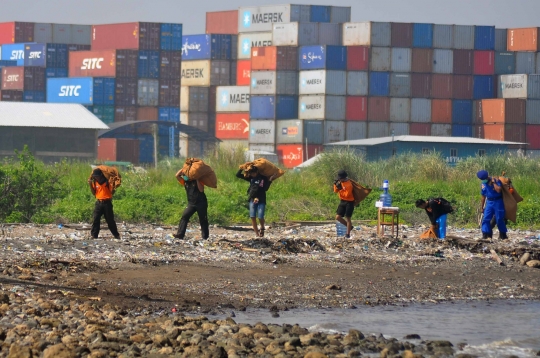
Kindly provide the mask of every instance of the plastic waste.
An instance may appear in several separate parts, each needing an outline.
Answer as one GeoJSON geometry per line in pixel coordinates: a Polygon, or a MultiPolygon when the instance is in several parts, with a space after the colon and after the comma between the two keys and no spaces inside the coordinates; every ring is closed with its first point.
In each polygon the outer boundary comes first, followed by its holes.
{"type": "Polygon", "coordinates": [[[341,223],[337,221],[336,222],[336,233],[338,237],[343,237],[346,235],[347,231],[347,227],[341,223]]]}

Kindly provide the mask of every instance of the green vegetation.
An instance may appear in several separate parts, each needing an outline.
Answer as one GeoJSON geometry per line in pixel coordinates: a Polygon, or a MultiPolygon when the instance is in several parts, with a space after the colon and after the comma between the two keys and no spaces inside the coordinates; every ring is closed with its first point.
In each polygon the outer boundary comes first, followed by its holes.
{"type": "MultiPolygon", "coordinates": [[[[427,223],[427,216],[413,205],[416,199],[443,196],[457,208],[449,218],[449,224],[461,227],[477,227],[480,210],[480,183],[476,176],[477,171],[484,168],[494,175],[500,175],[503,170],[512,178],[515,187],[524,198],[518,209],[518,222],[510,226],[525,228],[537,227],[540,210],[539,178],[540,160],[506,155],[470,158],[452,167],[447,166],[442,157],[436,153],[423,155],[409,154],[382,161],[366,162],[363,157],[349,150],[324,153],[315,164],[301,171],[289,170],[286,175],[274,181],[268,193],[267,221],[300,220],[333,220],[338,202],[337,195],[332,192],[332,183],[338,170],[345,169],[350,177],[367,186],[374,188],[372,193],[355,211],[353,220],[376,220],[375,202],[381,192],[380,187],[384,179],[389,179],[394,205],[401,208],[401,221],[411,224],[427,223]]],[[[94,201],[86,181],[92,169],[85,163],[63,163],[47,166],[35,161],[26,150],[18,157],[18,161],[4,162],[0,167],[0,222],[89,222],[91,218],[94,201]]],[[[158,169],[148,169],[147,173],[123,172],[123,183],[115,195],[114,205],[117,221],[177,224],[186,203],[185,191],[175,180],[174,175],[184,162],[178,160],[167,160],[159,163],[158,169]]],[[[215,169],[218,179],[218,189],[206,189],[209,202],[209,216],[212,224],[226,224],[249,221],[246,197],[247,183],[235,177],[238,165],[244,162],[243,148],[228,151],[218,150],[213,157],[204,160],[215,169]]]]}

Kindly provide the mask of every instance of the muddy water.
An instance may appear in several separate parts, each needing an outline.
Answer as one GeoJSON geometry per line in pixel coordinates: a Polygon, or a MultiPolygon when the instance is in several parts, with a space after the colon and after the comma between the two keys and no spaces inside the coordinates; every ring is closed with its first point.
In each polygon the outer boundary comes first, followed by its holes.
{"type": "Polygon", "coordinates": [[[311,330],[331,332],[345,332],[352,328],[358,329],[364,333],[383,334],[387,337],[394,337],[400,339],[409,334],[419,334],[423,340],[450,340],[457,350],[457,343],[465,343],[469,345],[460,353],[469,353],[488,357],[507,357],[512,354],[521,357],[535,357],[540,348],[540,302],[522,301],[494,301],[490,302],[468,302],[399,306],[392,306],[367,308],[345,309],[293,310],[279,312],[280,317],[274,317],[266,310],[249,309],[244,312],[235,312],[235,321],[239,323],[253,323],[298,324],[311,330]]]}

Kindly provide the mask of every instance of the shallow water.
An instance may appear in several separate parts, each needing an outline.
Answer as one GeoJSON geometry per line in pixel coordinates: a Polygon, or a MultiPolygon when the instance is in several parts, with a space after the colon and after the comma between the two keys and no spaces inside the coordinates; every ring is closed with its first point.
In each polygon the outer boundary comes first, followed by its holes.
{"type": "Polygon", "coordinates": [[[460,353],[469,353],[488,357],[506,357],[510,355],[521,357],[535,357],[540,348],[540,302],[522,301],[502,301],[480,302],[467,302],[432,304],[417,304],[405,306],[361,307],[354,309],[329,309],[307,310],[298,309],[279,312],[280,317],[273,318],[268,310],[249,309],[244,312],[235,311],[234,320],[238,323],[246,323],[253,324],[258,322],[280,324],[297,324],[315,331],[336,332],[346,332],[353,327],[366,334],[382,334],[386,337],[394,337],[400,339],[409,334],[419,334],[423,340],[450,340],[457,350],[457,343],[465,343],[469,345],[460,353]]]}

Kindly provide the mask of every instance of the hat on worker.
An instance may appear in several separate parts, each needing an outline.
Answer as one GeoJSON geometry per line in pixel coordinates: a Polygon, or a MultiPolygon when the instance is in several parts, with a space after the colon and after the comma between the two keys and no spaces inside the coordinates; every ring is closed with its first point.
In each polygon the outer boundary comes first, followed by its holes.
{"type": "Polygon", "coordinates": [[[347,178],[348,175],[346,171],[344,170],[339,170],[337,173],[337,179],[343,179],[347,178]]]}
{"type": "Polygon", "coordinates": [[[488,179],[488,175],[489,177],[488,171],[484,170],[481,170],[477,172],[477,175],[478,179],[483,180],[484,180],[488,179]]]}

